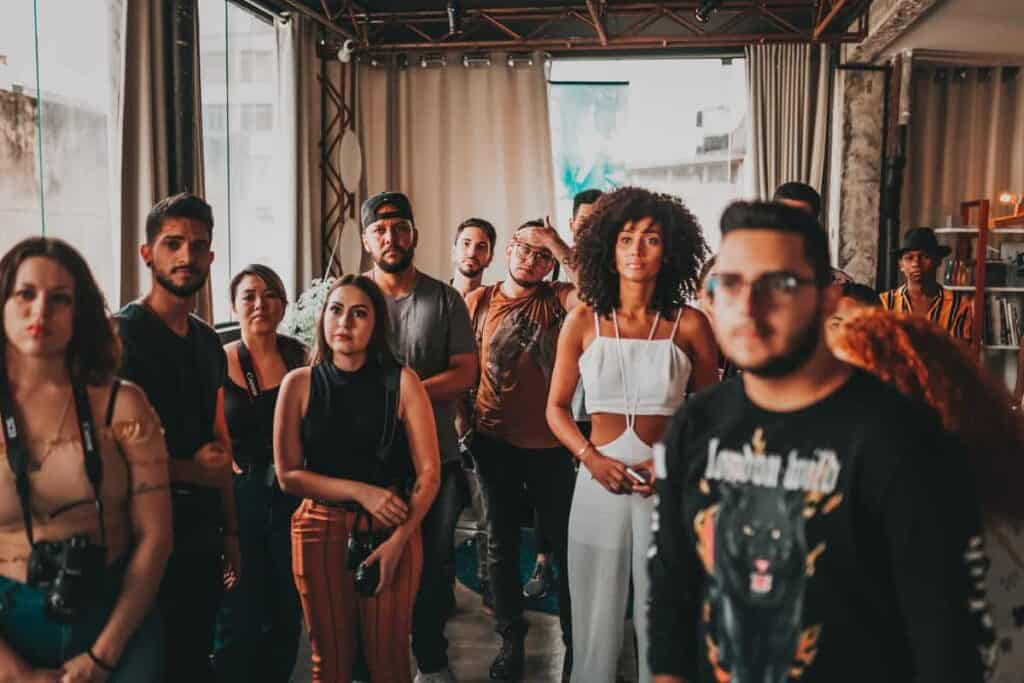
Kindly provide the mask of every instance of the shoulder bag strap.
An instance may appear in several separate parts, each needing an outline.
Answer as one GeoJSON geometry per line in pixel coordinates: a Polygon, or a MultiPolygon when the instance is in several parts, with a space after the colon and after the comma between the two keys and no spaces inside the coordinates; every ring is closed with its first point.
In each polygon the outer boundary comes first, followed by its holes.
{"type": "Polygon", "coordinates": [[[250,400],[255,400],[260,394],[260,389],[257,377],[252,360],[251,355],[244,342],[240,338],[237,348],[238,359],[246,384],[247,393],[249,394],[250,400]]]}

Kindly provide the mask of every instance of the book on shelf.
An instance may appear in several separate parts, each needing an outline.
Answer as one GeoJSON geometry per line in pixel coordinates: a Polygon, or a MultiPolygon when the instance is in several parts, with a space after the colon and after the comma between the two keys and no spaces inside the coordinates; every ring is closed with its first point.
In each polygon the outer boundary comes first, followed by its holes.
{"type": "Polygon", "coordinates": [[[1021,342],[1021,317],[1020,302],[1013,298],[1005,296],[994,296],[989,299],[986,307],[985,328],[985,335],[989,345],[1020,346],[1021,342]]]}

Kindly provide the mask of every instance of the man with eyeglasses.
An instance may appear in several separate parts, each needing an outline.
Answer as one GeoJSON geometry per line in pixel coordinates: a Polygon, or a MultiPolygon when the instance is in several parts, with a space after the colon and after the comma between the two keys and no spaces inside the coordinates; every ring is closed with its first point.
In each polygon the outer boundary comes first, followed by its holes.
{"type": "Polygon", "coordinates": [[[415,269],[414,257],[418,236],[409,199],[400,192],[384,192],[367,199],[362,206],[363,244],[375,264],[367,274],[380,287],[388,304],[392,339],[398,359],[418,374],[433,404],[442,464],[440,491],[422,524],[423,568],[413,616],[412,647],[418,666],[417,683],[448,683],[454,680],[448,661],[444,626],[454,606],[454,539],[455,527],[465,494],[455,426],[456,401],[475,384],[477,373],[476,345],[464,299],[453,288],[415,269]]]}
{"type": "Polygon", "coordinates": [[[489,669],[492,680],[518,680],[523,673],[526,624],[523,618],[523,597],[519,571],[520,519],[525,485],[551,538],[558,570],[558,591],[563,641],[571,648],[570,608],[566,566],[568,520],[575,475],[571,457],[548,427],[545,412],[559,331],[567,311],[578,302],[574,286],[568,283],[544,281],[556,259],[548,247],[549,229],[540,220],[526,222],[515,231],[506,250],[509,277],[497,284],[473,291],[467,298],[480,350],[480,378],[475,401],[475,435],[472,447],[480,480],[489,503],[490,578],[501,650],[489,669]]]}
{"type": "Polygon", "coordinates": [[[994,639],[989,628],[984,585],[986,566],[975,499],[962,448],[946,435],[937,417],[879,380],[836,359],[824,341],[824,323],[842,292],[831,284],[826,237],[810,215],[779,204],[739,202],[726,209],[721,221],[722,241],[717,263],[705,286],[716,336],[725,353],[744,373],[688,400],[673,418],[664,443],[655,448],[657,506],[650,560],[650,657],[655,683],[708,683],[725,680],[771,683],[904,682],[952,683],[981,682],[994,639]]]}

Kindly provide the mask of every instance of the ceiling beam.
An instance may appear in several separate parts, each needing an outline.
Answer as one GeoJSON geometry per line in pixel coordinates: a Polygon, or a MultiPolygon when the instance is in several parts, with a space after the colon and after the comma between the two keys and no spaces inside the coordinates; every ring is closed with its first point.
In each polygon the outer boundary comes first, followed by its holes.
{"type": "Polygon", "coordinates": [[[594,25],[597,34],[602,46],[605,47],[608,45],[608,39],[605,30],[602,17],[598,13],[595,4],[595,0],[586,0],[586,4],[594,25]]]}
{"type": "Polygon", "coordinates": [[[297,0],[279,0],[293,10],[311,19],[320,25],[326,30],[347,39],[355,39],[354,35],[337,24],[329,21],[297,0]]]}
{"type": "Polygon", "coordinates": [[[850,0],[836,0],[828,13],[816,26],[814,30],[813,37],[814,41],[819,41],[831,24],[842,10],[850,3],[850,0]]]}

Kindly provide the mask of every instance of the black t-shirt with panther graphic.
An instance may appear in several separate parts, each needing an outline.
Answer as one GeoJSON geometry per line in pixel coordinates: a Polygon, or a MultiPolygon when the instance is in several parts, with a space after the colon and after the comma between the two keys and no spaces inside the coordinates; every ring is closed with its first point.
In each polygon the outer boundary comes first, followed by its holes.
{"type": "Polygon", "coordinates": [[[841,388],[814,405],[790,413],[767,412],[749,401],[740,376],[688,400],[672,420],[664,443],[655,450],[658,502],[650,564],[650,660],[653,673],[680,676],[693,683],[802,683],[873,682],[966,683],[982,680],[994,652],[985,596],[986,561],[974,493],[962,447],[942,430],[939,419],[870,375],[857,370],[841,388]]]}

